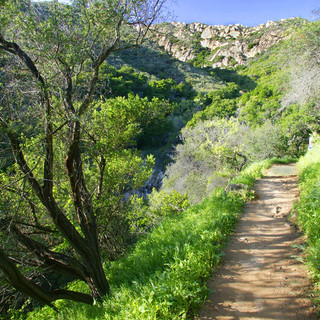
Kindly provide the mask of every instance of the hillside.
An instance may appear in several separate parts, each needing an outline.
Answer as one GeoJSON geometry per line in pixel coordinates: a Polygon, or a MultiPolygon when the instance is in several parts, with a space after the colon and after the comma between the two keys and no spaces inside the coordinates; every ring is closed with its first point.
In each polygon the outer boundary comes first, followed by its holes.
{"type": "Polygon", "coordinates": [[[246,27],[242,25],[214,26],[198,23],[184,24],[186,23],[164,23],[154,27],[157,41],[162,48],[180,61],[191,61],[195,62],[200,66],[223,67],[243,65],[251,58],[266,51],[271,46],[278,43],[282,40],[289,38],[294,29],[305,24],[305,20],[298,18],[291,18],[278,21],[273,21],[254,27],[246,27]]]}
{"type": "Polygon", "coordinates": [[[171,78],[178,82],[187,82],[193,85],[197,92],[208,92],[219,88],[221,81],[218,76],[211,77],[201,69],[205,67],[216,68],[222,68],[244,66],[253,58],[267,51],[271,47],[284,40],[288,39],[299,29],[305,25],[308,21],[298,18],[292,18],[279,21],[273,21],[254,27],[247,27],[240,25],[214,26],[198,23],[185,24],[177,22],[163,23],[153,26],[148,43],[141,47],[124,51],[107,61],[116,67],[131,66],[140,72],[144,72],[157,79],[171,78]]]}

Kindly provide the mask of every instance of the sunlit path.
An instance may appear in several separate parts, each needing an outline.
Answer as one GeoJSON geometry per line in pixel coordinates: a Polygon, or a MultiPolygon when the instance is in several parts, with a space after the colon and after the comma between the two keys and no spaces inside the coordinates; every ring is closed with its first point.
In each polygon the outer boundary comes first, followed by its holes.
{"type": "Polygon", "coordinates": [[[294,171],[294,166],[276,166],[262,179],[256,182],[255,189],[258,198],[246,206],[244,214],[239,222],[237,229],[228,246],[223,264],[215,276],[208,285],[214,291],[200,313],[200,319],[217,319],[221,320],[242,319],[317,319],[312,304],[308,298],[308,279],[304,265],[296,257],[302,253],[293,246],[302,241],[301,236],[288,221],[287,217],[292,208],[293,202],[298,195],[297,184],[297,178],[294,171]]]}

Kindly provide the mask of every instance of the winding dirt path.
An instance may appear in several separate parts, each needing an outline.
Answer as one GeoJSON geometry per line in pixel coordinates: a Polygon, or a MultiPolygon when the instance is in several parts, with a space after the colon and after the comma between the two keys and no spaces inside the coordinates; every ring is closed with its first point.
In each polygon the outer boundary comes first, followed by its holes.
{"type": "Polygon", "coordinates": [[[297,258],[302,254],[295,246],[303,241],[301,234],[288,222],[287,217],[292,208],[294,199],[298,196],[297,181],[294,165],[278,166],[273,167],[265,177],[257,181],[255,185],[255,191],[258,199],[247,204],[244,212],[226,250],[222,265],[208,284],[213,293],[195,319],[239,320],[252,319],[302,319],[319,319],[312,304],[308,298],[308,290],[309,284],[305,267],[297,258]]]}

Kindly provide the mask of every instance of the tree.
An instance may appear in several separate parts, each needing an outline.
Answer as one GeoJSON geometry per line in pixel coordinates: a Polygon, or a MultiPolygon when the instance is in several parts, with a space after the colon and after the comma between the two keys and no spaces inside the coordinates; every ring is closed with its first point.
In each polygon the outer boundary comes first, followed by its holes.
{"type": "MultiPolygon", "coordinates": [[[[75,0],[68,4],[62,4],[55,0],[46,4],[33,3],[29,0],[13,0],[5,3],[0,14],[0,58],[2,81],[0,98],[1,103],[0,130],[11,148],[15,164],[1,173],[0,234],[2,241],[0,252],[0,268],[13,287],[44,304],[48,304],[57,299],[69,299],[89,303],[109,293],[110,288],[103,269],[98,238],[97,215],[93,199],[96,188],[101,187],[101,174],[96,176],[96,181],[88,186],[89,177],[84,169],[92,164],[86,159],[83,138],[86,131],[85,126],[88,116],[93,110],[93,98],[99,95],[96,91],[100,68],[105,59],[113,52],[140,44],[144,39],[151,25],[160,16],[165,0],[75,0]],[[91,295],[64,289],[46,289],[29,276],[33,267],[41,268],[43,275],[54,272],[84,281],[90,287],[91,295]]],[[[92,139],[92,145],[99,145],[101,141],[92,139]]]]}

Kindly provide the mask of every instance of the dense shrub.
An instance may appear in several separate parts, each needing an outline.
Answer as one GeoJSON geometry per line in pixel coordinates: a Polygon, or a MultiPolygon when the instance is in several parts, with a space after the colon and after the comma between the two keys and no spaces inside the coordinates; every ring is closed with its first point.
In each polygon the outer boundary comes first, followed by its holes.
{"type": "Polygon", "coordinates": [[[288,150],[287,139],[284,132],[280,125],[274,124],[270,121],[266,121],[263,125],[256,127],[251,128],[247,130],[242,142],[244,146],[243,151],[250,161],[258,161],[270,158],[278,157],[279,158],[288,155],[288,150]]]}
{"type": "Polygon", "coordinates": [[[237,108],[237,100],[235,99],[239,97],[239,86],[234,83],[230,83],[225,87],[218,90],[209,92],[206,99],[205,103],[206,107],[202,110],[194,114],[192,119],[188,122],[187,126],[193,127],[200,121],[210,120],[216,117],[223,118],[229,118],[234,115],[237,108]]]}
{"type": "Polygon", "coordinates": [[[181,140],[184,143],[177,146],[174,161],[168,168],[166,173],[167,177],[164,181],[164,189],[169,190],[173,189],[178,191],[183,194],[188,194],[191,202],[198,202],[216,187],[224,184],[231,171],[238,168],[243,159],[236,157],[237,153],[241,152],[242,148],[241,141],[242,131],[246,130],[245,126],[241,126],[236,120],[215,119],[210,121],[200,122],[195,127],[188,127],[182,130],[181,140]]]}

